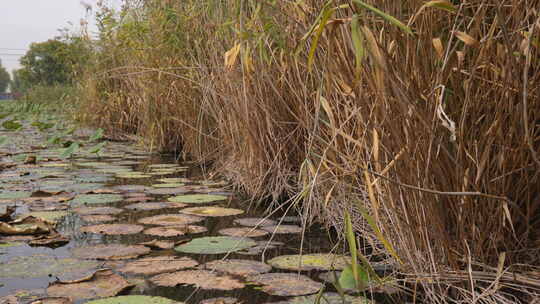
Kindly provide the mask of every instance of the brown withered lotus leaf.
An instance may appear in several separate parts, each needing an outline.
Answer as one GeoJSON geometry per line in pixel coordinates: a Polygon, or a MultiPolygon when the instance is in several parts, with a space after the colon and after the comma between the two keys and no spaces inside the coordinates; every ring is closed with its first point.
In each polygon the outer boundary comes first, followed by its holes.
{"type": "Polygon", "coordinates": [[[240,209],[228,208],[212,206],[205,207],[195,207],[187,208],[180,210],[180,213],[208,217],[216,217],[231,216],[238,215],[244,213],[244,211],[240,209]]]}
{"type": "Polygon", "coordinates": [[[150,251],[150,249],[144,246],[140,245],[130,245],[112,244],[108,245],[100,245],[81,247],[72,249],[73,256],[84,259],[109,260],[118,260],[135,258],[142,255],[148,254],[150,251]]]}
{"type": "Polygon", "coordinates": [[[124,278],[116,274],[112,270],[106,269],[96,271],[93,275],[79,280],[62,282],[63,281],[52,283],[47,289],[47,294],[50,296],[59,296],[57,297],[68,295],[73,300],[79,300],[114,296],[127,289],[133,286],[124,279],[124,278]]]}
{"type": "Polygon", "coordinates": [[[54,211],[67,210],[69,206],[64,204],[55,203],[51,202],[38,201],[32,203],[28,205],[29,210],[33,212],[39,212],[54,211]]]}
{"type": "Polygon", "coordinates": [[[0,222],[0,234],[9,235],[29,235],[46,234],[54,231],[55,223],[36,217],[32,216],[29,216],[13,221],[9,223],[0,222]]]}
{"type": "Polygon", "coordinates": [[[124,267],[118,269],[119,272],[132,274],[143,275],[154,275],[163,273],[174,272],[182,269],[191,268],[197,266],[198,262],[190,258],[186,257],[164,256],[157,256],[153,257],[144,258],[127,263],[124,267]]]}
{"type": "Polygon", "coordinates": [[[108,215],[117,214],[123,212],[123,210],[119,208],[111,207],[81,207],[73,209],[74,212],[79,214],[82,215],[108,215]]]}
{"type": "Polygon", "coordinates": [[[165,237],[169,237],[180,236],[190,234],[202,233],[208,231],[206,227],[195,225],[184,225],[182,226],[167,226],[150,228],[145,230],[143,234],[165,237]]]}
{"type": "Polygon", "coordinates": [[[202,266],[206,269],[241,276],[247,276],[259,274],[269,272],[272,268],[271,266],[261,262],[257,261],[237,259],[230,259],[226,260],[217,260],[208,262],[202,266]]]}
{"type": "Polygon", "coordinates": [[[253,227],[260,226],[269,226],[277,224],[276,221],[270,219],[262,218],[240,218],[234,220],[234,223],[243,226],[253,227]]]}
{"type": "Polygon", "coordinates": [[[265,226],[260,228],[273,234],[288,234],[301,233],[302,231],[302,227],[295,225],[275,225],[271,226],[265,226]]]}
{"type": "Polygon", "coordinates": [[[135,234],[140,232],[144,229],[142,226],[129,224],[100,224],[98,225],[86,226],[81,228],[80,231],[83,232],[100,234],[111,235],[120,235],[135,234]]]}
{"type": "Polygon", "coordinates": [[[224,235],[228,236],[241,237],[259,237],[264,236],[270,234],[266,231],[252,228],[226,228],[218,231],[218,233],[224,235]]]}
{"type": "Polygon", "coordinates": [[[28,243],[31,246],[42,246],[56,248],[67,244],[70,240],[70,238],[66,236],[61,235],[57,233],[53,233],[53,234],[41,236],[32,240],[28,243]]]}
{"type": "Polygon", "coordinates": [[[116,220],[116,218],[112,216],[108,215],[84,215],[86,216],[82,216],[81,219],[89,223],[95,223],[108,222],[116,220]]]}
{"type": "Polygon", "coordinates": [[[142,218],[138,222],[142,224],[152,225],[171,226],[175,226],[186,225],[203,221],[205,218],[190,215],[180,214],[166,214],[164,215],[160,215],[142,218]]]}
{"type": "Polygon", "coordinates": [[[153,200],[153,198],[152,197],[144,196],[138,196],[136,197],[131,197],[124,200],[124,202],[144,202],[153,200]]]}
{"type": "Polygon", "coordinates": [[[213,298],[204,300],[198,303],[201,304],[238,304],[242,303],[237,298],[227,297],[220,297],[216,298],[213,298]]]}
{"type": "Polygon", "coordinates": [[[166,273],[155,276],[150,279],[151,282],[159,286],[173,287],[179,285],[194,285],[195,287],[207,290],[231,290],[243,288],[245,285],[237,280],[225,275],[220,275],[211,271],[203,270],[187,270],[185,271],[180,271],[172,273],[166,273]]]}
{"type": "Polygon", "coordinates": [[[170,249],[174,248],[175,244],[174,242],[165,241],[159,240],[152,240],[152,241],[140,243],[140,245],[143,245],[153,249],[159,249],[163,250],[170,249]]]}
{"type": "Polygon", "coordinates": [[[125,208],[135,210],[139,210],[143,211],[150,210],[154,210],[170,208],[182,208],[186,206],[185,204],[179,203],[156,202],[155,202],[146,202],[142,203],[132,204],[125,206],[125,208]]]}
{"type": "Polygon", "coordinates": [[[262,285],[262,291],[263,291],[271,295],[282,296],[296,296],[313,294],[319,291],[324,285],[311,279],[306,276],[293,273],[264,273],[266,274],[255,275],[248,278],[247,280],[254,283],[262,285]]]}

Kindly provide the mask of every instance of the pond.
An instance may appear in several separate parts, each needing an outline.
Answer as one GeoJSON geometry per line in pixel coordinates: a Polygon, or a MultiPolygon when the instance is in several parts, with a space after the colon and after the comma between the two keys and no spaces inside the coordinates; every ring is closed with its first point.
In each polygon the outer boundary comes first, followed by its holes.
{"type": "MultiPolygon", "coordinates": [[[[100,145],[99,151],[91,150],[99,142],[104,142],[100,137],[69,135],[61,148],[49,144],[55,133],[48,130],[37,131],[37,126],[24,121],[18,130],[0,132],[11,141],[1,146],[2,164],[0,174],[0,215],[4,215],[0,237],[0,303],[31,303],[39,299],[44,303],[85,303],[94,299],[123,295],[144,295],[167,298],[119,298],[110,303],[168,303],[172,301],[189,303],[314,303],[315,296],[324,285],[329,292],[334,291],[327,270],[342,269],[347,263],[346,252],[334,248],[330,232],[316,225],[304,231],[299,217],[291,210],[264,217],[264,212],[233,192],[224,180],[205,180],[199,170],[188,164],[179,163],[171,156],[152,154],[129,142],[108,142],[100,145]],[[65,152],[77,142],[77,147],[66,157],[65,152]],[[307,255],[300,260],[297,255],[301,251],[307,255]]],[[[371,303],[363,298],[348,297],[346,303],[371,303]]],[[[335,294],[327,294],[332,303],[343,303],[342,299],[335,294]]]]}

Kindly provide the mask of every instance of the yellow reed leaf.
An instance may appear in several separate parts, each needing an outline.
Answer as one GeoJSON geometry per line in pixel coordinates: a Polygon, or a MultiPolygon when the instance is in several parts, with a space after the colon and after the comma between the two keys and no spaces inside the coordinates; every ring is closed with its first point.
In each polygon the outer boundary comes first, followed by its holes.
{"type": "Polygon", "coordinates": [[[240,43],[236,43],[235,46],[225,53],[224,57],[224,61],[225,67],[229,69],[233,67],[236,62],[238,55],[240,51],[240,43]]]}
{"type": "Polygon", "coordinates": [[[455,31],[454,33],[456,37],[467,45],[472,47],[476,47],[479,45],[479,41],[474,38],[468,34],[464,32],[459,31],[455,31]]]}
{"type": "Polygon", "coordinates": [[[442,60],[444,56],[444,48],[442,42],[440,38],[435,38],[432,40],[432,44],[435,49],[436,52],[439,59],[442,60]]]}

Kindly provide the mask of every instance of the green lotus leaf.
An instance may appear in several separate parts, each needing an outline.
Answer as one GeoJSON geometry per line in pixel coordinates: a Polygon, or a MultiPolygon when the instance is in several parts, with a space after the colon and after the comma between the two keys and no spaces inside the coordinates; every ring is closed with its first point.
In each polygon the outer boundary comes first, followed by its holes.
{"type": "Polygon", "coordinates": [[[176,251],[185,253],[208,254],[219,254],[237,251],[246,249],[251,247],[256,246],[256,242],[250,239],[244,238],[231,237],[223,236],[217,237],[205,237],[194,239],[189,242],[176,247],[175,248],[176,251]]]}

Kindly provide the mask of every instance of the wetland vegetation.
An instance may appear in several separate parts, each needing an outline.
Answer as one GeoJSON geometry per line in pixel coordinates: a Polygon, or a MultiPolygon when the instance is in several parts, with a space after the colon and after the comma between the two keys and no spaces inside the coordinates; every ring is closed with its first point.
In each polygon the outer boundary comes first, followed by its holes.
{"type": "Polygon", "coordinates": [[[15,76],[24,98],[1,103],[0,286],[0,296],[14,303],[117,303],[532,303],[540,296],[540,4],[533,1],[336,1],[212,1],[126,0],[118,11],[102,2],[96,8],[99,37],[70,33],[32,47],[15,76]],[[44,52],[52,52],[59,65],[38,64],[44,52]]]}

